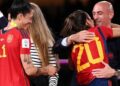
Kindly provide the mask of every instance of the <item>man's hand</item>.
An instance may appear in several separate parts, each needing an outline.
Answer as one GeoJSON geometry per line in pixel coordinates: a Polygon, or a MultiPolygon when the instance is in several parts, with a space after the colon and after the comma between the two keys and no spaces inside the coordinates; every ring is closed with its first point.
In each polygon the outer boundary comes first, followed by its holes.
{"type": "Polygon", "coordinates": [[[93,75],[97,77],[95,78],[110,78],[115,75],[116,71],[107,64],[108,63],[102,62],[105,66],[104,68],[97,69],[93,69],[92,72],[93,75]]]}
{"type": "Polygon", "coordinates": [[[77,43],[84,42],[89,42],[93,40],[95,36],[96,35],[92,32],[90,32],[86,30],[82,31],[81,31],[68,37],[67,43],[70,44],[74,42],[79,42],[77,43]]]}
{"type": "Polygon", "coordinates": [[[86,24],[90,27],[94,27],[94,21],[90,18],[86,20],[86,24]]]}

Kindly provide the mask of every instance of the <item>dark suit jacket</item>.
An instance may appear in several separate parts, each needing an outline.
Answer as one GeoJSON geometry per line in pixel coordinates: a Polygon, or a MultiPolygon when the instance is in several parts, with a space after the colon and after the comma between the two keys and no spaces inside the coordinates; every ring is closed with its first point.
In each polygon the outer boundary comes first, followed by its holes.
{"type": "Polygon", "coordinates": [[[0,18],[0,29],[2,29],[7,26],[8,22],[6,18],[4,16],[0,18]]]}
{"type": "Polygon", "coordinates": [[[60,58],[64,58],[65,59],[70,58],[71,54],[72,45],[68,46],[63,46],[61,43],[63,39],[62,37],[58,39],[54,45],[53,49],[55,53],[59,54],[60,58]]]}

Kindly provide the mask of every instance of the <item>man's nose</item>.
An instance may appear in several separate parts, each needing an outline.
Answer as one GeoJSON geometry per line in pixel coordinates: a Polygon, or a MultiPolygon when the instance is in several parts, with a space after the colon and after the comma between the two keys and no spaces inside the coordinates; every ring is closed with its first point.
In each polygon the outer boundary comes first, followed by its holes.
{"type": "Polygon", "coordinates": [[[95,21],[98,17],[98,16],[96,13],[93,17],[95,21]]]}

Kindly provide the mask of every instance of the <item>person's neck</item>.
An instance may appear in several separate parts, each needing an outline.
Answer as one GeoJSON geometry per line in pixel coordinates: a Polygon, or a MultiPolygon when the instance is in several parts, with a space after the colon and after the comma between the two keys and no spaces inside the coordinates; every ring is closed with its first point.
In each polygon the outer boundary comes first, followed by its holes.
{"type": "Polygon", "coordinates": [[[9,30],[15,27],[18,27],[18,22],[17,21],[12,19],[11,22],[10,20],[6,28],[5,29],[5,30],[9,30]]]}
{"type": "Polygon", "coordinates": [[[104,26],[108,28],[111,28],[111,22],[107,23],[104,23],[103,27],[104,26]]]}
{"type": "Polygon", "coordinates": [[[111,28],[111,24],[109,24],[104,26],[108,27],[106,28],[111,28]]]}
{"type": "Polygon", "coordinates": [[[13,27],[18,27],[18,23],[17,20],[11,20],[10,22],[10,26],[13,27]]]}
{"type": "Polygon", "coordinates": [[[10,26],[13,27],[21,28],[20,21],[18,20],[14,20],[14,19],[10,21],[10,26]]]}
{"type": "Polygon", "coordinates": [[[106,25],[106,27],[111,28],[111,21],[109,21],[106,25]]]}

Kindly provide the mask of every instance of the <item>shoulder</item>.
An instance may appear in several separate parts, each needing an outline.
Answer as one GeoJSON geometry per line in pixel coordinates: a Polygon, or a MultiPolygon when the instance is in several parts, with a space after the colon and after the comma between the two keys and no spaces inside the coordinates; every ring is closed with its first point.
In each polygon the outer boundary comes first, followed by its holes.
{"type": "Polygon", "coordinates": [[[104,31],[110,31],[108,30],[112,31],[112,29],[108,27],[104,26],[100,26],[99,28],[104,31]]]}
{"type": "Polygon", "coordinates": [[[104,27],[106,26],[101,26],[100,28],[102,33],[103,33],[106,38],[110,37],[110,39],[113,35],[113,31],[112,28],[104,27]]]}
{"type": "Polygon", "coordinates": [[[94,27],[92,27],[87,30],[93,32],[97,29],[95,28],[99,28],[96,26],[94,27]]]}
{"type": "Polygon", "coordinates": [[[17,27],[17,30],[20,34],[22,37],[23,38],[29,38],[29,34],[27,30],[22,29],[18,29],[17,27]]]}
{"type": "Polygon", "coordinates": [[[120,28],[120,25],[119,24],[111,23],[111,27],[114,28],[120,28]]]}

